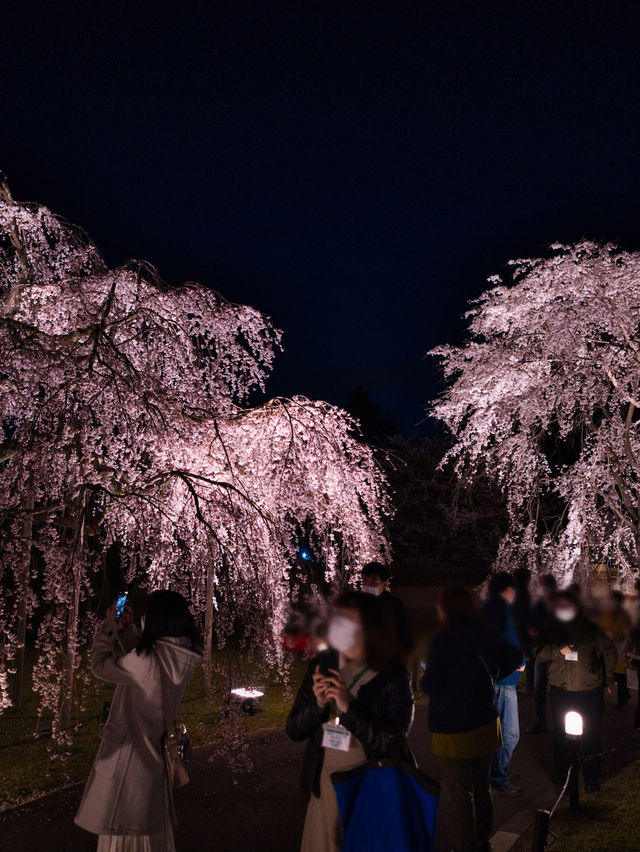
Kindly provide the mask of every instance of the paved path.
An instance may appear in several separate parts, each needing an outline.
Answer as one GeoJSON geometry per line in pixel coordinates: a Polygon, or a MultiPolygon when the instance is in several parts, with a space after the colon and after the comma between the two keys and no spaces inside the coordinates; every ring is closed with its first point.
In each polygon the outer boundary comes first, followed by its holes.
{"type": "MultiPolygon", "coordinates": [[[[281,731],[254,737],[249,750],[255,765],[253,773],[234,779],[221,761],[212,757],[213,747],[198,748],[194,761],[192,786],[178,793],[178,809],[181,823],[176,833],[178,851],[211,850],[215,852],[297,852],[304,814],[304,804],[297,785],[302,747],[289,742],[281,731]]],[[[95,849],[95,838],[76,828],[72,821],[82,790],[78,785],[29,804],[0,814],[0,850],[11,852],[88,852],[95,849]]],[[[550,761],[550,736],[523,734],[512,767],[522,775],[518,782],[526,792],[519,798],[497,799],[494,828],[505,827],[510,831],[523,831],[535,804],[542,798],[552,802],[553,794],[549,779],[550,761]]],[[[605,772],[629,756],[630,749],[640,758],[640,742],[632,738],[632,707],[620,712],[608,705],[605,717],[605,772]]],[[[422,704],[418,709],[411,739],[423,771],[436,775],[433,759],[429,752],[426,730],[426,707],[422,704]]],[[[524,729],[531,722],[532,698],[524,695],[521,699],[521,722],[524,729]]],[[[441,849],[446,848],[447,824],[446,795],[441,802],[441,849]]]]}

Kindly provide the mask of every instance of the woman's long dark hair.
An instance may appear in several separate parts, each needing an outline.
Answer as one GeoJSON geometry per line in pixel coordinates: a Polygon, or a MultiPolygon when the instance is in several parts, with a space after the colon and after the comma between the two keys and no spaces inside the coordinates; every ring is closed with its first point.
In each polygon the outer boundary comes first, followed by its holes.
{"type": "Polygon", "coordinates": [[[393,612],[383,599],[363,592],[352,590],[348,590],[339,594],[334,601],[335,607],[355,610],[359,612],[361,618],[367,667],[375,671],[381,671],[393,662],[403,660],[403,653],[398,640],[395,627],[393,612]]]}
{"type": "Polygon", "coordinates": [[[154,647],[156,640],[165,637],[182,637],[190,639],[192,648],[200,652],[202,645],[200,635],[185,598],[177,592],[168,590],[156,590],[148,597],[144,628],[136,649],[138,654],[150,651],[154,647]]]}

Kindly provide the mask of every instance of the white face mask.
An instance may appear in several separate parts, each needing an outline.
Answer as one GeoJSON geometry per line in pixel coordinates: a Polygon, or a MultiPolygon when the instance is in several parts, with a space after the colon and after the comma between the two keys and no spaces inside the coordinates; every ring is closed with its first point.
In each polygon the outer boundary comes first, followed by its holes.
{"type": "Polygon", "coordinates": [[[361,629],[359,624],[346,616],[342,615],[334,615],[329,623],[327,639],[331,647],[340,652],[344,652],[349,650],[358,645],[361,640],[361,629]]]}
{"type": "Polygon", "coordinates": [[[577,609],[572,606],[563,606],[556,608],[555,612],[556,618],[560,621],[565,622],[569,622],[574,620],[577,616],[577,609]]]}
{"type": "Polygon", "coordinates": [[[383,590],[383,586],[371,586],[362,584],[361,588],[361,592],[375,596],[379,596],[383,590]]]}

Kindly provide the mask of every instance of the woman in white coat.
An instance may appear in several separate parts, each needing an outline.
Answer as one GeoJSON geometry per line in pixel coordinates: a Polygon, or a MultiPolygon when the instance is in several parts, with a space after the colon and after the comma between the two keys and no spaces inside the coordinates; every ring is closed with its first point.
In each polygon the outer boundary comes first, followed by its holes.
{"type": "Polygon", "coordinates": [[[92,671],[98,678],[116,684],[108,720],[101,731],[101,741],[75,821],[79,826],[99,836],[97,852],[171,852],[175,849],[168,801],[162,742],[165,731],[159,666],[163,665],[168,685],[172,717],[176,718],[185,687],[201,660],[198,632],[185,599],[176,592],[161,590],[152,593],[148,600],[144,629],[135,649],[118,657],[114,654],[117,639],[127,651],[137,637],[130,625],[120,625],[115,618],[115,608],[111,607],[94,638],[92,650],[92,671]]]}

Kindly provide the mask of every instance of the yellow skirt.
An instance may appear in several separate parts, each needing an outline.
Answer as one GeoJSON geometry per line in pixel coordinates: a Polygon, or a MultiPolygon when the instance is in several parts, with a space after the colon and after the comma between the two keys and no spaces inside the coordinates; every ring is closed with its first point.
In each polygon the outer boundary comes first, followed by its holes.
{"type": "Polygon", "coordinates": [[[499,717],[475,730],[459,733],[432,733],[432,752],[435,756],[462,759],[488,756],[502,746],[502,732],[499,717]]]}

